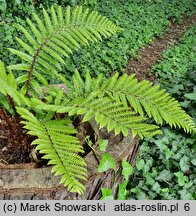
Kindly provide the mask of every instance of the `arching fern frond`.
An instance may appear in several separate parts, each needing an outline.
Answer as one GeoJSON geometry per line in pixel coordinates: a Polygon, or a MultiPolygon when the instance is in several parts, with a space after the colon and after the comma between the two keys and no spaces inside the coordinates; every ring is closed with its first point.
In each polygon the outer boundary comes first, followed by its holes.
{"type": "Polygon", "coordinates": [[[58,113],[67,113],[71,116],[76,115],[83,115],[83,122],[88,121],[92,118],[99,124],[100,128],[106,127],[108,131],[114,130],[116,135],[122,132],[124,136],[128,135],[129,128],[134,136],[138,135],[142,138],[145,137],[149,137],[161,133],[158,126],[145,123],[146,118],[138,116],[127,107],[126,108],[122,102],[117,102],[109,97],[98,97],[98,92],[92,92],[84,97],[80,96],[76,97],[69,102],[63,105],[48,105],[43,102],[35,100],[36,108],[42,109],[48,111],[54,111],[58,113]]]}
{"type": "Polygon", "coordinates": [[[108,131],[114,130],[115,134],[122,132],[126,137],[129,128],[132,132],[134,136],[138,134],[141,138],[152,136],[160,132],[158,126],[146,124],[147,119],[143,116],[149,115],[147,116],[154,118],[157,124],[162,124],[164,120],[171,126],[182,128],[187,132],[195,131],[195,126],[190,116],[185,113],[180,106],[178,102],[158,86],[154,86],[148,81],[144,81],[138,82],[134,76],[129,76],[125,74],[119,77],[118,73],[115,74],[110,78],[104,80],[101,74],[96,78],[92,78],[88,72],[84,81],[78,72],[76,72],[72,79],[72,87],[69,88],[65,97],[67,100],[63,103],[47,105],[41,101],[36,104],[37,108],[55,112],[66,113],[70,115],[84,115],[83,121],[87,121],[94,117],[100,128],[107,126],[108,131]]]}
{"type": "Polygon", "coordinates": [[[67,6],[66,10],[62,12],[60,5],[56,12],[52,6],[50,14],[43,8],[43,19],[36,14],[33,14],[35,22],[32,22],[29,18],[27,21],[30,31],[22,26],[19,27],[28,42],[24,42],[21,38],[17,38],[18,42],[25,51],[20,51],[13,49],[9,49],[12,53],[18,56],[22,59],[23,63],[9,66],[10,69],[21,70],[28,71],[28,77],[26,81],[26,91],[28,91],[32,76],[36,76],[36,74],[49,75],[60,79],[58,72],[61,68],[61,64],[65,64],[64,58],[69,56],[73,50],[77,50],[82,45],[87,45],[91,42],[95,42],[101,39],[102,36],[107,37],[122,29],[114,24],[105,17],[100,15],[96,12],[91,12],[87,9],[83,10],[82,6],[78,6],[73,9],[67,6]]]}
{"type": "Polygon", "coordinates": [[[31,145],[37,145],[36,150],[39,150],[41,154],[44,154],[43,159],[49,160],[48,164],[53,165],[51,172],[55,172],[55,175],[62,175],[60,182],[61,183],[68,187],[71,192],[76,192],[80,194],[84,193],[85,187],[77,180],[86,180],[87,174],[86,165],[82,157],[78,155],[79,152],[82,153],[84,152],[81,145],[79,141],[76,137],[71,135],[76,134],[76,130],[68,125],[69,122],[66,120],[52,120],[44,122],[39,120],[31,113],[27,110],[23,108],[17,108],[17,111],[24,120],[20,122],[25,125],[24,128],[28,130],[28,134],[39,137],[33,141],[31,145]]]}
{"type": "MultiPolygon", "coordinates": [[[[90,94],[85,98],[79,97],[74,99],[72,103],[74,104],[73,108],[68,112],[70,116],[75,114],[80,115],[84,115],[83,122],[88,121],[92,118],[95,118],[96,123],[100,125],[100,128],[106,127],[109,133],[113,129],[116,135],[122,132],[124,136],[128,136],[128,130],[131,130],[133,136],[139,135],[141,138],[145,137],[149,137],[153,135],[161,133],[158,126],[145,123],[146,118],[138,116],[127,107],[125,107],[123,103],[119,101],[118,102],[108,97],[98,97],[94,93],[90,94]]],[[[56,112],[62,112],[64,108],[61,109],[56,112]]]]}
{"type": "Polygon", "coordinates": [[[167,123],[172,127],[176,127],[183,128],[185,132],[190,132],[195,131],[195,127],[194,123],[191,118],[180,106],[179,102],[170,96],[164,89],[160,89],[160,85],[153,85],[150,81],[145,80],[138,82],[138,80],[133,76],[124,75],[122,78],[118,78],[114,79],[115,75],[110,79],[114,82],[112,84],[109,82],[101,88],[101,90],[105,89],[105,92],[113,97],[118,96],[120,100],[121,100],[125,103],[130,104],[133,109],[142,116],[146,113],[150,118],[153,117],[157,124],[163,124],[163,119],[167,123]]]}
{"type": "Polygon", "coordinates": [[[164,89],[160,89],[160,86],[156,85],[146,80],[138,82],[138,80],[133,76],[135,75],[129,76],[125,74],[119,77],[118,73],[115,74],[110,78],[103,80],[101,74],[97,78],[93,78],[87,73],[85,81],[82,79],[77,71],[73,78],[73,89],[71,89],[72,94],[78,96],[83,95],[87,95],[91,92],[97,92],[98,97],[109,97],[118,103],[122,102],[125,107],[131,107],[139,114],[143,117],[147,114],[151,119],[151,117],[155,120],[157,124],[163,124],[163,120],[171,126],[182,128],[187,132],[191,132],[196,130],[194,123],[189,115],[181,108],[179,103],[167,93],[164,89]]]}

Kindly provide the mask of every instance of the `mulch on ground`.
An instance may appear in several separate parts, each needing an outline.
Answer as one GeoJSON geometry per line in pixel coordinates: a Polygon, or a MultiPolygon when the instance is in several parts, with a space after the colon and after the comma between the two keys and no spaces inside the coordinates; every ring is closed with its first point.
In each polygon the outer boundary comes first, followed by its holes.
{"type": "Polygon", "coordinates": [[[185,16],[182,23],[180,24],[175,23],[171,22],[169,29],[166,29],[164,34],[160,37],[155,38],[153,42],[149,45],[144,47],[139,51],[138,58],[129,61],[126,70],[127,74],[131,74],[134,73],[136,74],[136,78],[139,80],[147,79],[151,81],[154,81],[156,77],[148,74],[148,70],[160,60],[161,60],[161,53],[170,45],[174,46],[179,40],[183,33],[194,24],[196,23],[196,14],[195,14],[191,16],[185,16]]]}

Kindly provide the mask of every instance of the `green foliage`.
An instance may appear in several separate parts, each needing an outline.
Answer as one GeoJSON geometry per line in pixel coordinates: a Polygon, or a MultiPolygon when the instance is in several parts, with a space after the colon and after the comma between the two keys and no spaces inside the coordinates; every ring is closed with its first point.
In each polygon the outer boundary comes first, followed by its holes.
{"type": "Polygon", "coordinates": [[[136,57],[140,48],[149,43],[152,42],[153,38],[162,34],[164,28],[169,25],[169,20],[172,19],[176,21],[180,20],[183,13],[195,11],[196,6],[194,1],[190,0],[186,1],[180,0],[174,0],[170,1],[166,0],[158,1],[139,0],[135,1],[129,0],[126,1],[112,0],[107,1],[103,0],[95,1],[86,0],[80,1],[80,5],[83,1],[84,5],[96,10],[108,17],[115,23],[121,26],[126,30],[117,36],[114,36],[106,40],[100,44],[95,44],[76,53],[68,60],[68,64],[66,66],[66,70],[71,75],[76,68],[84,77],[86,71],[90,71],[94,75],[98,75],[101,70],[106,76],[110,76],[111,72],[114,71],[124,72],[128,59],[136,57]]]}
{"type": "Polygon", "coordinates": [[[10,55],[10,53],[7,48],[12,47],[18,49],[18,47],[16,43],[15,42],[15,37],[19,35],[17,25],[20,24],[24,25],[25,23],[24,21],[25,17],[30,15],[34,9],[32,5],[32,0],[20,1],[22,0],[1,0],[0,3],[0,38],[3,38],[0,43],[0,59],[7,64],[13,63],[12,64],[16,63],[18,59],[10,55]]]}
{"type": "Polygon", "coordinates": [[[122,162],[122,174],[127,182],[129,180],[129,176],[133,173],[133,169],[130,163],[128,163],[123,157],[122,162]]]}
{"type": "MultiPolygon", "coordinates": [[[[23,25],[25,24],[24,19],[35,11],[40,15],[41,10],[46,7],[48,11],[52,4],[56,8],[59,3],[64,8],[69,5],[74,6],[81,4],[84,8],[88,7],[92,10],[95,10],[108,17],[115,23],[123,27],[126,30],[117,36],[114,36],[100,44],[97,43],[90,47],[74,53],[73,57],[69,58],[66,65],[62,66],[63,72],[66,71],[66,75],[70,77],[73,73],[74,69],[78,69],[83,76],[88,69],[93,74],[99,75],[99,71],[101,71],[108,76],[113,70],[124,71],[129,57],[132,58],[136,56],[139,48],[152,41],[154,36],[161,34],[165,26],[168,26],[171,18],[176,21],[180,20],[182,14],[187,13],[195,12],[195,1],[189,0],[174,0],[170,1],[166,0],[160,1],[136,0],[138,1],[126,0],[128,1],[110,0],[107,1],[103,0],[61,0],[39,1],[33,6],[31,0],[24,1],[20,0],[5,0],[0,2],[0,7],[5,8],[0,11],[0,37],[4,39],[0,44],[0,59],[8,65],[18,63],[18,59],[9,54],[7,48],[12,47],[18,49],[19,46],[15,43],[14,38],[17,37],[21,37],[20,33],[18,30],[18,24],[23,25]],[[5,7],[5,1],[7,6],[5,7]]],[[[56,82],[56,78],[47,77],[50,82],[56,82]]],[[[26,24],[24,28],[29,28],[26,24]]]]}
{"type": "Polygon", "coordinates": [[[186,184],[187,181],[188,183],[188,177],[183,175],[185,174],[184,173],[180,171],[173,174],[176,176],[177,176],[178,180],[179,187],[180,186],[185,186],[186,184]]]}
{"type": "Polygon", "coordinates": [[[181,80],[181,83],[185,81],[185,77],[187,73],[188,65],[189,67],[190,62],[196,62],[196,58],[195,53],[196,52],[194,44],[196,44],[196,40],[195,36],[196,32],[196,25],[193,25],[183,36],[178,43],[177,46],[171,47],[165,50],[162,54],[162,58],[161,62],[155,65],[152,69],[153,72],[158,74],[159,75],[159,79],[162,85],[164,85],[173,94],[177,91],[181,89],[182,87],[179,83],[181,80]]]}
{"type": "Polygon", "coordinates": [[[13,105],[11,101],[12,100],[14,101],[16,105],[20,106],[24,105],[29,106],[29,102],[28,99],[23,96],[18,90],[18,86],[17,81],[14,76],[11,70],[7,75],[3,62],[0,61],[0,86],[1,86],[0,90],[0,94],[1,98],[0,105],[5,107],[12,115],[14,111],[12,105],[13,105]]]}
{"type": "Polygon", "coordinates": [[[124,181],[123,182],[119,184],[118,188],[117,199],[120,200],[125,200],[127,197],[127,187],[129,180],[130,176],[132,175],[134,170],[131,164],[127,162],[123,157],[121,162],[122,168],[122,174],[124,178],[124,181]]]}
{"type": "MultiPolygon", "coordinates": [[[[0,83],[2,87],[0,90],[0,94],[8,98],[8,102],[13,99],[10,104],[11,108],[16,109],[18,114],[24,119],[21,123],[25,125],[24,128],[27,129],[29,134],[38,137],[32,143],[32,145],[37,145],[36,149],[42,154],[46,154],[42,158],[49,160],[48,164],[54,165],[51,171],[58,175],[62,175],[60,183],[64,184],[72,192],[76,192],[80,194],[84,192],[85,188],[78,180],[85,180],[87,175],[84,160],[77,153],[83,153],[82,147],[76,137],[72,136],[77,131],[68,125],[70,122],[66,120],[59,120],[53,119],[53,111],[45,112],[39,111],[34,107],[35,103],[41,102],[36,97],[44,96],[41,86],[38,80],[44,85],[49,85],[43,74],[60,76],[57,70],[64,61],[62,56],[67,57],[72,52],[71,49],[79,49],[79,44],[88,45],[88,41],[94,41],[101,40],[101,36],[109,36],[122,29],[111,23],[106,17],[101,16],[96,12],[89,13],[88,9],[82,12],[82,7],[76,7],[72,11],[68,6],[65,13],[62,12],[61,7],[58,7],[57,14],[52,6],[50,15],[43,9],[44,22],[35,14],[33,14],[37,24],[33,24],[28,18],[27,21],[31,29],[31,34],[22,26],[20,28],[24,34],[28,43],[18,38],[18,43],[27,51],[25,52],[10,48],[11,51],[24,61],[20,64],[8,66],[10,73],[7,74],[2,62],[0,62],[0,68],[1,72],[0,83]],[[28,71],[27,75],[23,75],[15,79],[10,69],[23,70],[28,71]],[[38,118],[28,111],[28,109],[34,110],[38,118]],[[31,77],[34,75],[37,81],[31,77]],[[34,97],[31,101],[28,98],[34,97]],[[21,107],[30,106],[27,108],[21,108],[21,107]],[[23,84],[22,89],[20,84],[23,84]]],[[[46,100],[50,102],[55,98],[54,103],[57,105],[69,100],[63,97],[65,92],[55,89],[47,92],[46,100]]],[[[66,83],[67,81],[61,77],[66,83]]]]}
{"type": "MultiPolygon", "coordinates": [[[[127,195],[127,186],[129,179],[130,175],[133,173],[133,169],[132,165],[127,162],[123,157],[121,162],[122,170],[122,175],[124,179],[124,181],[118,185],[118,189],[116,198],[119,200],[125,200],[127,195]]],[[[115,185],[116,176],[118,175],[115,170],[116,165],[115,160],[112,156],[107,153],[108,154],[104,154],[100,163],[98,167],[98,171],[100,172],[104,172],[108,170],[109,169],[114,169],[115,173],[114,183],[115,185]],[[106,164],[105,166],[103,163],[104,161],[106,164]],[[101,167],[101,171],[100,169],[101,167]]],[[[102,195],[101,200],[112,200],[114,199],[113,192],[113,188],[102,188],[101,191],[102,195]]]]}
{"type": "Polygon", "coordinates": [[[167,93],[159,88],[159,86],[153,86],[150,82],[145,80],[140,82],[133,76],[129,76],[125,74],[123,76],[119,77],[118,73],[114,74],[111,78],[104,80],[101,75],[96,78],[92,78],[88,72],[84,81],[81,77],[77,71],[72,79],[74,84],[69,89],[69,101],[64,104],[56,106],[54,105],[47,105],[39,101],[36,107],[48,111],[55,111],[59,113],[68,112],[69,116],[78,115],[83,115],[83,122],[88,121],[92,118],[99,124],[101,128],[106,126],[108,131],[114,130],[115,134],[122,132],[124,136],[128,136],[128,129],[131,129],[133,136],[139,135],[141,138],[155,135],[160,133],[158,126],[145,123],[146,119],[144,116],[146,114],[150,117],[154,118],[157,124],[162,124],[164,119],[171,126],[183,128],[187,132],[195,131],[195,127],[191,117],[186,114],[180,107],[179,103],[175,100],[167,93]],[[130,110],[130,107],[135,110],[130,110]]]}
{"type": "Polygon", "coordinates": [[[102,158],[98,167],[98,172],[104,172],[110,169],[114,169],[114,171],[116,167],[116,163],[114,158],[113,157],[112,158],[110,154],[106,153],[102,156],[102,158]]]}
{"type": "Polygon", "coordinates": [[[123,182],[119,184],[118,189],[117,200],[126,200],[127,196],[127,186],[128,182],[129,181],[125,180],[123,182]]]}
{"type": "Polygon", "coordinates": [[[195,47],[192,45],[196,43],[195,37],[196,29],[194,25],[193,27],[188,30],[180,40],[178,44],[174,47],[168,48],[163,54],[163,61],[151,69],[155,72],[159,74],[159,80],[161,87],[165,88],[169,93],[179,101],[181,105],[193,118],[196,123],[195,103],[196,91],[195,87],[196,83],[195,73],[196,69],[195,47]]]}
{"type": "MultiPolygon", "coordinates": [[[[111,77],[103,81],[101,79],[101,75],[94,79],[87,73],[85,81],[81,79],[77,72],[73,78],[73,82],[74,88],[70,92],[74,95],[78,97],[82,97],[82,94],[87,95],[91,92],[94,92],[90,99],[88,97],[87,100],[89,104],[91,99],[94,105],[96,105],[96,109],[93,109],[93,105],[90,105],[92,110],[89,110],[90,107],[84,107],[78,104],[78,109],[72,110],[72,114],[79,112],[80,108],[83,108],[83,113],[85,113],[85,108],[89,111],[85,115],[83,121],[88,120],[94,116],[97,123],[100,123],[100,127],[104,126],[108,123],[108,130],[114,129],[114,130],[117,135],[120,125],[117,127],[113,126],[109,126],[109,121],[119,121],[119,123],[123,122],[126,124],[126,120],[125,116],[131,115],[128,112],[134,115],[134,113],[129,111],[129,105],[133,108],[135,112],[139,113],[140,117],[134,116],[131,120],[130,118],[130,124],[127,118],[127,122],[130,125],[126,125],[131,128],[133,135],[138,134],[142,137],[144,136],[148,136],[148,130],[151,131],[156,130],[156,127],[150,127],[144,123],[143,127],[141,123],[144,119],[144,113],[146,113],[150,118],[153,117],[157,124],[162,124],[164,119],[171,126],[175,126],[181,127],[186,131],[190,131],[194,130],[194,125],[190,117],[182,110],[177,102],[167,93],[159,88],[159,86],[152,86],[152,83],[146,80],[139,82],[137,80],[134,76],[129,76],[125,74],[119,78],[118,72],[111,77]],[[100,98],[106,96],[117,103],[112,103],[109,106],[108,98],[101,103],[100,98]],[[103,115],[102,108],[108,117],[111,116],[110,119],[102,121],[101,113],[103,115]],[[102,107],[103,102],[108,108],[102,107]],[[97,95],[99,101],[95,102],[97,95]],[[119,112],[123,113],[119,116],[119,112]],[[122,116],[124,120],[121,120],[122,116]]],[[[126,129],[122,127],[122,132],[126,135],[127,133],[126,129]]]]}
{"type": "Polygon", "coordinates": [[[99,139],[98,141],[99,147],[101,151],[106,151],[106,149],[108,144],[108,140],[104,139],[99,139]]]}
{"type": "Polygon", "coordinates": [[[41,158],[49,160],[48,165],[53,165],[51,172],[55,172],[55,175],[62,175],[60,182],[65,186],[68,186],[68,189],[72,192],[76,192],[82,194],[85,189],[83,185],[77,180],[86,180],[87,172],[85,167],[86,165],[82,157],[77,154],[84,152],[80,143],[78,139],[74,135],[77,131],[73,127],[67,126],[70,122],[65,119],[63,120],[51,120],[46,122],[39,120],[31,113],[27,110],[23,108],[17,108],[17,111],[24,120],[21,123],[25,125],[24,128],[28,130],[28,134],[39,137],[33,141],[31,145],[36,145],[36,150],[39,150],[40,153],[45,155],[41,158]]]}
{"type": "MultiPolygon", "coordinates": [[[[135,177],[131,178],[128,189],[129,191],[128,199],[195,199],[196,195],[195,191],[196,187],[196,183],[195,179],[196,175],[195,163],[196,149],[195,147],[196,139],[195,135],[188,136],[182,132],[175,132],[165,128],[163,131],[163,136],[158,136],[151,140],[148,139],[143,142],[141,147],[140,156],[136,162],[136,168],[135,177]]],[[[179,42],[175,47],[171,47],[163,53],[163,61],[153,67],[154,71],[159,74],[159,81],[162,87],[166,89],[171,95],[177,99],[187,112],[192,116],[194,121],[196,120],[195,106],[196,104],[194,99],[196,82],[195,75],[196,70],[193,44],[195,43],[194,33],[195,31],[195,26],[187,31],[179,42]]]]}
{"type": "Polygon", "coordinates": [[[196,151],[195,144],[196,138],[193,134],[192,138],[184,136],[178,133],[172,131],[168,129],[163,129],[163,136],[160,136],[144,141],[140,149],[140,155],[137,160],[136,165],[136,169],[133,176],[131,177],[127,191],[129,189],[128,199],[196,199],[196,184],[195,180],[196,174],[195,163],[196,151]]]}
{"type": "Polygon", "coordinates": [[[68,5],[64,14],[61,7],[59,6],[56,13],[54,8],[52,6],[50,14],[43,8],[43,20],[37,14],[33,13],[35,24],[30,19],[26,19],[30,29],[28,32],[23,26],[19,26],[19,27],[26,39],[27,43],[19,38],[16,38],[18,42],[25,51],[19,51],[15,49],[9,48],[10,51],[21,59],[23,63],[9,66],[9,69],[24,71],[28,71],[28,78],[25,82],[26,94],[28,93],[29,88],[36,89],[35,82],[29,81],[33,76],[37,84],[39,80],[43,85],[47,82],[43,75],[47,75],[54,78],[63,79],[63,77],[57,72],[62,70],[61,64],[65,64],[64,58],[69,56],[72,52],[72,50],[77,50],[82,45],[88,45],[90,40],[95,42],[101,40],[101,36],[107,37],[121,30],[121,29],[108,20],[107,18],[100,15],[96,12],[89,13],[88,9],[83,11],[82,7],[75,7],[72,11],[68,5]]]}
{"type": "Polygon", "coordinates": [[[100,200],[114,200],[114,198],[112,194],[112,189],[104,188],[101,189],[102,197],[101,196],[100,200]]]}
{"type": "MultiPolygon", "coordinates": [[[[196,197],[195,191],[196,187],[195,177],[196,177],[195,161],[196,151],[195,145],[196,139],[195,135],[188,136],[182,133],[179,134],[168,129],[164,129],[164,136],[149,140],[144,141],[141,148],[141,156],[136,163],[136,178],[130,181],[135,182],[129,184],[130,192],[129,199],[195,199],[196,197]],[[138,182],[137,178],[143,179],[138,182]],[[155,188],[158,192],[156,194],[155,188]]],[[[195,65],[194,50],[193,45],[195,40],[194,36],[195,28],[194,26],[189,30],[187,31],[176,46],[167,50],[163,54],[163,61],[154,67],[153,68],[159,75],[159,80],[162,87],[163,87],[175,97],[192,117],[195,122],[195,102],[194,98],[196,81],[195,78],[195,65]]]]}
{"type": "MultiPolygon", "coordinates": [[[[49,164],[55,165],[52,170],[57,175],[62,175],[61,182],[73,192],[83,193],[85,187],[78,181],[86,178],[86,169],[84,161],[77,153],[83,152],[78,140],[73,136],[76,132],[69,124],[67,120],[57,120],[53,118],[55,113],[61,113],[68,114],[67,119],[75,115],[81,115],[84,122],[94,118],[101,128],[106,126],[108,131],[114,130],[115,134],[123,133],[124,137],[128,135],[128,131],[131,130],[133,136],[148,137],[160,134],[159,126],[146,123],[146,115],[153,118],[157,124],[162,124],[164,120],[171,126],[182,128],[187,132],[191,132],[195,131],[195,127],[190,117],[181,108],[178,102],[158,86],[152,86],[152,83],[145,81],[138,82],[134,77],[125,75],[121,76],[116,72],[111,78],[106,79],[101,73],[94,79],[87,71],[85,79],[76,71],[74,75],[70,81],[66,80],[62,73],[62,65],[66,63],[65,59],[82,45],[87,45],[91,42],[97,42],[103,36],[107,37],[121,30],[122,29],[114,24],[105,17],[101,16],[96,12],[91,12],[87,9],[83,11],[82,7],[76,7],[72,10],[67,6],[64,14],[60,6],[56,10],[52,6],[49,13],[43,8],[43,15],[39,16],[34,13],[34,22],[27,18],[28,30],[25,26],[19,25],[25,39],[17,37],[17,40],[21,47],[21,50],[10,48],[11,52],[20,58],[22,62],[8,67],[10,71],[7,75],[3,64],[0,65],[1,73],[0,83],[2,87],[0,91],[0,95],[7,99],[12,110],[17,106],[17,111],[23,119],[24,128],[28,129],[28,133],[38,138],[31,144],[38,146],[35,148],[46,155],[42,157],[49,160],[49,164]],[[66,93],[56,87],[47,89],[48,83],[47,77],[55,78],[64,83],[67,89],[66,93]],[[20,71],[27,71],[27,73],[15,79],[11,71],[12,69],[20,71]],[[46,87],[44,94],[41,85],[46,87]],[[34,111],[34,115],[29,111],[34,111]],[[13,101],[9,101],[10,97],[13,101]]],[[[103,157],[99,167],[100,172],[105,171],[111,168],[115,169],[115,160],[111,156],[106,153],[103,157]]],[[[120,193],[119,200],[126,194],[125,188],[128,181],[128,175],[124,174],[128,166],[124,160],[123,165],[123,175],[125,175],[125,182],[121,184],[119,189],[120,193]]],[[[149,162],[140,164],[136,166],[146,173],[149,171],[152,162],[149,162]]],[[[174,155],[170,155],[167,148],[163,148],[162,153],[167,152],[167,158],[169,159],[174,155]]],[[[155,183],[153,191],[157,189],[159,185],[155,183]]],[[[185,160],[180,164],[183,166],[185,160]]]]}

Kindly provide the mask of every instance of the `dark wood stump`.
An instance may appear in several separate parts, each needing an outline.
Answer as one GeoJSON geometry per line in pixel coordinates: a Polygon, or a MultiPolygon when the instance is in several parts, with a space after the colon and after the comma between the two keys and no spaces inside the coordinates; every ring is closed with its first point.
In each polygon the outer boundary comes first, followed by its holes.
{"type": "MultiPolygon", "coordinates": [[[[92,151],[87,154],[84,158],[88,166],[88,181],[83,182],[86,188],[85,192],[82,196],[75,193],[70,193],[66,188],[59,184],[59,177],[54,177],[51,173],[51,167],[47,167],[37,168],[35,163],[25,164],[8,165],[0,163],[0,200],[16,200],[21,199],[25,200],[52,199],[58,200],[61,199],[76,199],[95,200],[100,199],[102,187],[113,188],[114,197],[118,188],[118,184],[123,181],[123,176],[119,174],[119,176],[114,184],[114,173],[111,169],[103,173],[97,173],[98,162],[104,153],[99,151],[98,147],[95,146],[96,152],[99,152],[99,155],[92,151]]],[[[139,137],[132,138],[131,132],[127,137],[122,139],[122,136],[116,136],[115,137],[113,133],[109,133],[109,138],[108,136],[109,143],[107,148],[107,152],[111,154],[116,159],[117,163],[117,171],[121,169],[121,159],[124,158],[128,161],[134,165],[136,156],[138,151],[139,137]]]]}

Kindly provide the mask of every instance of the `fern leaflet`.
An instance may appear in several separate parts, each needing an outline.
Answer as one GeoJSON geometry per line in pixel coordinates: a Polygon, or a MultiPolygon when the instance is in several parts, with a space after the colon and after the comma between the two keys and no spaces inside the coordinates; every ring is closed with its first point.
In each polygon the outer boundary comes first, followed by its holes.
{"type": "MultiPolygon", "coordinates": [[[[8,97],[7,99],[9,100],[9,96],[14,101],[16,105],[20,106],[24,105],[28,106],[30,105],[29,102],[28,98],[26,98],[17,90],[18,86],[17,80],[15,78],[11,70],[10,69],[9,73],[6,73],[6,70],[4,65],[0,60],[0,86],[1,86],[0,90],[0,94],[5,97],[1,97],[3,98],[8,97]]],[[[11,101],[11,105],[13,109],[14,103],[13,105],[11,101]]]]}

